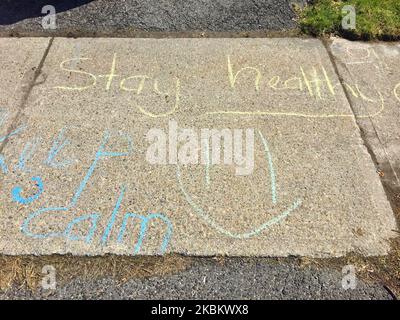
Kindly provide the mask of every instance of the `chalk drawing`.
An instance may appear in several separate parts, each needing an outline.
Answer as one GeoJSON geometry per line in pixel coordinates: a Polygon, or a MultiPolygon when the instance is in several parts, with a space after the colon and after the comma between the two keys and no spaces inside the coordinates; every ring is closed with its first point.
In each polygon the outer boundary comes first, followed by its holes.
{"type": "Polygon", "coordinates": [[[348,57],[350,61],[345,61],[346,66],[347,65],[373,64],[372,65],[377,69],[389,69],[389,68],[386,63],[378,54],[375,50],[374,48],[360,48],[362,47],[355,48],[347,46],[345,50],[348,57]],[[360,52],[364,51],[365,53],[366,54],[360,56],[360,52]]]}
{"type": "MultiPolygon", "coordinates": [[[[309,92],[310,96],[314,96],[314,94],[312,86],[306,75],[304,70],[303,67],[300,67],[300,68],[304,81],[309,92]]],[[[314,70],[316,71],[315,67],[314,70]]]]}
{"type": "Polygon", "coordinates": [[[13,136],[17,135],[22,132],[22,131],[26,129],[26,126],[22,126],[18,127],[18,128],[14,130],[10,133],[4,136],[0,137],[0,143],[1,143],[6,140],[13,136]]]}
{"type": "Polygon", "coordinates": [[[116,157],[129,155],[132,151],[132,142],[129,136],[124,135],[127,140],[128,147],[126,152],[113,152],[105,151],[105,147],[110,138],[110,134],[107,130],[103,135],[103,139],[101,144],[95,155],[95,158],[78,187],[71,200],[68,206],[64,207],[56,207],[42,208],[37,211],[30,214],[24,221],[21,227],[21,231],[26,235],[35,238],[43,239],[44,238],[59,237],[63,234],[57,233],[37,234],[30,232],[29,228],[31,221],[40,216],[44,213],[49,212],[53,213],[58,212],[65,213],[76,205],[79,199],[94,171],[97,166],[99,161],[111,157],[116,157]]]}
{"type": "Polygon", "coordinates": [[[109,91],[111,87],[112,82],[114,77],[118,77],[120,76],[115,73],[116,69],[116,63],[117,55],[118,54],[114,53],[112,62],[111,71],[110,69],[110,74],[104,75],[99,75],[99,77],[104,77],[108,78],[106,85],[106,91],[109,91]]]}
{"type": "Polygon", "coordinates": [[[48,155],[47,159],[44,164],[46,164],[53,168],[61,168],[69,166],[72,162],[70,159],[67,159],[62,162],[57,161],[56,158],[57,156],[62,150],[63,149],[71,143],[68,139],[64,139],[64,135],[66,128],[63,128],[58,135],[53,141],[53,143],[48,155]]]}
{"type": "MultiPolygon", "coordinates": [[[[69,211],[76,206],[89,181],[98,165],[99,161],[109,158],[116,157],[127,156],[131,154],[133,150],[131,137],[123,133],[119,134],[127,141],[127,150],[119,152],[111,151],[106,151],[106,146],[110,138],[110,134],[107,130],[103,136],[102,142],[96,153],[93,161],[76,190],[68,205],[64,207],[52,207],[42,208],[30,214],[24,221],[21,227],[22,234],[37,239],[56,238],[63,237],[68,240],[79,241],[84,241],[88,244],[91,244],[97,227],[97,223],[100,216],[98,213],[94,213],[73,218],[68,224],[66,228],[63,232],[51,232],[39,234],[31,231],[30,228],[31,222],[46,213],[53,215],[58,214],[64,215],[69,214],[69,211]],[[79,237],[73,234],[73,230],[76,225],[85,221],[90,221],[91,225],[85,236],[79,237]]],[[[153,219],[160,219],[166,223],[168,228],[161,246],[161,252],[164,253],[171,237],[172,231],[172,225],[166,217],[160,214],[151,214],[146,217],[139,215],[134,216],[141,219],[141,229],[138,241],[135,246],[135,253],[139,252],[143,242],[147,229],[148,222],[153,219]]],[[[102,236],[101,241],[101,245],[106,245],[108,240],[109,235],[113,227],[125,193],[126,187],[122,186],[121,191],[116,204],[102,236]]],[[[25,199],[20,196],[22,191],[20,187],[13,188],[13,197],[14,201],[25,204],[29,203],[38,198],[38,196],[43,190],[42,185],[39,185],[40,193],[30,198],[25,199]]],[[[121,238],[125,232],[128,218],[134,217],[132,213],[125,215],[124,222],[119,232],[121,238]]],[[[59,150],[57,148],[52,150],[59,150]]]]}
{"type": "MultiPolygon", "coordinates": [[[[184,196],[186,200],[195,212],[206,222],[214,229],[220,233],[232,238],[241,239],[251,238],[252,237],[257,236],[262,232],[268,228],[282,221],[301,205],[302,201],[299,199],[295,201],[283,212],[275,217],[270,219],[258,227],[244,233],[234,233],[228,230],[221,226],[212,219],[209,214],[204,211],[205,210],[195,203],[190,195],[187,191],[182,180],[180,167],[178,164],[176,167],[176,175],[177,179],[180,189],[184,196]]],[[[269,164],[270,177],[271,181],[271,190],[273,202],[277,199],[276,193],[276,189],[275,178],[276,180],[275,172],[273,168],[272,157],[266,140],[259,130],[259,135],[263,143],[265,154],[269,164]]]]}
{"type": "Polygon", "coordinates": [[[270,177],[271,188],[272,200],[273,204],[276,204],[277,202],[276,180],[275,172],[273,164],[272,156],[269,149],[268,144],[266,140],[260,131],[259,130],[259,135],[262,141],[264,147],[265,155],[268,161],[270,177]]]}
{"type": "MultiPolygon", "coordinates": [[[[354,86],[348,83],[344,82],[343,81],[343,86],[344,86],[346,91],[352,94],[352,96],[356,98],[360,98],[365,101],[373,103],[377,101],[366,96],[360,89],[357,83],[354,86]]],[[[340,85],[340,83],[337,84],[340,85]]]]}
{"type": "MultiPolygon", "coordinates": [[[[27,128],[23,125],[12,131],[4,136],[0,136],[0,143],[1,143],[13,136],[17,135],[27,128]]],[[[0,109],[1,114],[0,115],[0,127],[4,124],[7,119],[8,115],[8,113],[4,110],[0,109]]]]}
{"type": "Polygon", "coordinates": [[[88,182],[92,175],[100,160],[111,157],[116,157],[127,156],[131,154],[132,150],[132,141],[130,137],[124,134],[120,134],[127,140],[128,147],[126,152],[113,152],[105,151],[105,147],[110,137],[110,132],[106,131],[103,138],[103,141],[96,154],[93,162],[79,186],[73,197],[69,206],[69,208],[74,207],[77,203],[88,182]]]}
{"type": "MultiPolygon", "coordinates": [[[[172,109],[166,112],[162,113],[153,113],[148,111],[143,107],[139,105],[135,105],[140,111],[142,113],[147,116],[154,118],[162,117],[166,117],[173,114],[179,109],[180,97],[180,80],[176,78],[175,97],[175,101],[174,105],[172,109]]],[[[154,89],[155,91],[159,91],[158,87],[158,83],[155,79],[154,85],[154,89]]]]}
{"type": "MultiPolygon", "coordinates": [[[[268,82],[268,86],[273,89],[276,90],[296,89],[303,92],[303,80],[310,98],[314,97],[318,99],[324,99],[321,94],[322,84],[326,84],[327,88],[332,96],[335,96],[334,86],[324,66],[320,65],[324,78],[325,79],[321,79],[317,70],[314,66],[311,69],[311,78],[308,77],[303,67],[299,67],[301,73],[301,77],[293,77],[284,81],[284,87],[278,87],[282,77],[274,75],[268,82]],[[296,83],[294,87],[289,84],[292,82],[296,83]],[[316,88],[313,88],[314,84],[316,88]]],[[[230,55],[227,56],[228,79],[231,88],[235,88],[237,79],[240,73],[246,70],[255,72],[254,86],[258,93],[260,90],[260,83],[262,76],[261,71],[256,68],[247,66],[238,70],[238,72],[234,74],[230,55]]]]}
{"type": "Polygon", "coordinates": [[[71,63],[76,66],[77,62],[81,60],[92,60],[88,58],[82,58],[78,57],[80,58],[73,58],[65,60],[61,62],[60,67],[61,69],[70,73],[75,73],[88,76],[92,79],[92,83],[89,85],[81,87],[77,86],[70,87],[64,86],[56,86],[53,88],[58,89],[74,91],[83,91],[92,87],[96,85],[97,81],[97,80],[96,76],[90,73],[72,68],[72,69],[65,68],[64,65],[69,62],[73,62],[71,63]]]}
{"type": "Polygon", "coordinates": [[[119,232],[117,241],[121,243],[123,239],[128,221],[130,218],[139,219],[141,220],[141,226],[138,240],[135,246],[134,254],[138,254],[142,246],[143,241],[146,234],[149,222],[154,219],[159,219],[163,221],[167,226],[167,231],[164,237],[161,247],[161,254],[165,253],[169,242],[172,235],[172,225],[170,221],[164,215],[156,213],[150,214],[147,216],[140,215],[133,213],[127,213],[124,217],[121,227],[119,232]]]}
{"type": "Polygon", "coordinates": [[[22,192],[22,188],[19,186],[14,187],[12,190],[12,197],[13,201],[17,202],[24,205],[29,204],[38,199],[42,193],[44,189],[43,183],[41,178],[39,177],[34,177],[31,179],[34,183],[35,181],[35,185],[38,189],[38,192],[32,196],[27,198],[25,198],[21,196],[22,192]]]}
{"type": "Polygon", "coordinates": [[[262,77],[261,73],[257,68],[253,67],[244,67],[239,70],[236,74],[233,74],[233,67],[231,61],[230,55],[227,55],[228,71],[228,76],[230,84],[232,88],[235,88],[235,84],[238,76],[242,71],[249,70],[254,71],[256,72],[255,85],[256,91],[259,91],[260,87],[259,86],[260,81],[262,77]]]}
{"type": "Polygon", "coordinates": [[[398,101],[400,101],[400,83],[399,83],[395,86],[394,90],[394,94],[398,101]]]}
{"type": "Polygon", "coordinates": [[[209,188],[210,186],[210,167],[211,163],[210,158],[209,144],[209,140],[205,138],[204,142],[205,148],[204,148],[205,166],[205,179],[206,187],[209,188]]]}
{"type": "Polygon", "coordinates": [[[103,234],[101,241],[104,246],[107,243],[108,237],[114,224],[120,207],[125,193],[126,188],[127,187],[123,186],[111,216],[107,224],[107,226],[103,234]]]}
{"type": "MultiPolygon", "coordinates": [[[[164,237],[160,250],[162,254],[165,252],[169,242],[172,235],[172,225],[168,218],[161,214],[152,213],[147,216],[135,214],[136,213],[127,213],[124,217],[122,225],[121,225],[117,240],[120,244],[123,242],[124,236],[129,218],[137,218],[141,220],[141,226],[138,239],[135,246],[134,250],[134,254],[138,254],[142,246],[145,235],[147,231],[149,221],[153,219],[161,219],[167,226],[167,231],[164,237]]],[[[123,198],[126,190],[126,186],[123,186],[113,211],[109,219],[101,240],[102,245],[106,245],[108,238],[116,220],[123,198]]]]}
{"type": "MultiPolygon", "coordinates": [[[[30,213],[21,226],[22,233],[29,237],[40,239],[61,237],[73,241],[83,241],[90,245],[93,241],[100,217],[100,213],[92,213],[76,217],[71,211],[78,203],[100,161],[114,157],[121,157],[130,155],[133,150],[131,137],[123,133],[119,134],[125,139],[127,146],[126,150],[118,152],[105,150],[110,138],[110,133],[106,131],[93,160],[76,189],[67,206],[55,207],[44,207],[34,212],[30,213]],[[71,219],[64,230],[60,232],[37,233],[31,232],[31,223],[46,213],[51,214],[71,215],[71,219]],[[91,225],[84,236],[78,236],[74,234],[74,228],[85,221],[91,225]]],[[[192,195],[188,191],[182,179],[181,168],[178,163],[176,167],[176,176],[179,187],[187,203],[191,206],[192,210],[212,228],[223,235],[237,239],[245,239],[258,236],[270,227],[283,221],[302,205],[302,200],[298,199],[279,213],[264,223],[246,232],[240,233],[232,232],[220,225],[200,206],[193,199],[192,195]]],[[[280,77],[276,76],[269,80],[269,86],[275,89],[298,89],[307,93],[311,96],[323,99],[321,83],[326,83],[327,90],[335,97],[335,88],[338,84],[333,85],[325,68],[321,65],[323,76],[318,75],[317,68],[313,67],[307,76],[304,68],[300,66],[301,75],[288,79],[284,82],[284,88],[278,88],[280,77]]],[[[140,220],[140,228],[139,235],[133,250],[135,255],[140,252],[149,227],[149,223],[154,220],[163,222],[166,228],[160,249],[164,254],[172,236],[173,227],[171,221],[164,215],[160,213],[151,213],[144,215],[128,212],[124,216],[118,232],[117,243],[123,243],[129,220],[140,220]]],[[[317,118],[371,118],[380,115],[385,109],[385,100],[379,90],[380,109],[373,113],[356,115],[352,113],[340,114],[317,114],[298,112],[285,112],[226,110],[220,110],[207,112],[203,115],[258,116],[271,116],[317,118]]],[[[106,78],[105,90],[109,92],[114,78],[121,76],[116,73],[116,66],[117,54],[114,53],[109,74],[97,75],[77,69],[77,63],[92,59],[79,57],[81,48],[74,48],[79,50],[73,58],[61,62],[60,67],[63,71],[86,77],[87,83],[83,86],[56,86],[57,89],[82,91],[96,86],[98,76],[106,78]],[[70,62],[70,68],[64,67],[70,62]]],[[[161,96],[169,96],[168,92],[160,91],[159,80],[145,75],[135,75],[123,79],[119,83],[119,89],[138,95],[142,94],[146,80],[153,79],[153,92],[161,96]],[[139,82],[135,89],[128,87],[126,81],[137,78],[139,82]]],[[[71,142],[65,138],[65,128],[63,128],[54,139],[45,163],[52,168],[65,168],[73,162],[69,159],[57,160],[62,152],[71,142]]],[[[258,134],[262,144],[268,170],[272,204],[276,205],[278,201],[276,174],[272,155],[268,142],[259,130],[258,134]]],[[[115,226],[126,191],[126,186],[122,185],[112,212],[101,235],[100,244],[104,246],[108,243],[112,231],[115,226]]],[[[236,89],[238,77],[243,71],[249,71],[254,77],[254,87],[256,91],[260,91],[260,84],[262,77],[261,71],[254,67],[248,67],[240,68],[235,74],[231,61],[231,57],[227,55],[229,87],[236,89]]],[[[23,205],[29,204],[40,198],[44,190],[43,180],[37,176],[31,179],[38,190],[35,194],[29,197],[22,197],[23,189],[19,186],[15,186],[11,192],[13,201],[23,205]]],[[[177,112],[180,107],[181,84],[180,79],[176,77],[175,90],[175,102],[169,111],[158,113],[154,113],[139,105],[134,106],[143,114],[152,118],[167,117],[177,112]]],[[[26,165],[28,160],[32,158],[37,148],[39,140],[35,139],[26,143],[22,152],[19,157],[16,168],[23,171],[29,171],[26,165]]],[[[344,83],[347,90],[355,97],[371,102],[376,102],[363,94],[357,84],[354,86],[344,83]]],[[[207,152],[205,156],[206,162],[204,175],[206,188],[210,187],[211,181],[210,172],[211,168],[208,141],[207,142],[207,152]]],[[[20,126],[4,136],[0,136],[0,143],[11,137],[15,136],[25,130],[26,126],[20,126]]],[[[367,61],[352,61],[353,64],[368,63],[372,52],[379,61],[376,52],[367,50],[367,55],[361,58],[367,61]]],[[[5,174],[9,172],[4,156],[0,155],[0,170],[5,174]]],[[[395,86],[393,91],[396,99],[400,101],[400,83],[395,86]]],[[[7,115],[0,110],[0,127],[6,121],[7,115]]]]}
{"type": "Polygon", "coordinates": [[[7,116],[7,112],[5,110],[0,108],[0,128],[3,125],[6,120],[7,116]]]}
{"type": "MultiPolygon", "coordinates": [[[[2,170],[3,174],[8,174],[8,168],[6,164],[4,156],[0,154],[0,169],[2,170]]],[[[2,109],[0,109],[0,127],[3,125],[6,119],[7,115],[6,111],[2,109]]]]}
{"type": "Polygon", "coordinates": [[[6,164],[4,156],[0,154],[0,169],[2,170],[3,174],[8,174],[8,168],[6,164]]]}
{"type": "Polygon", "coordinates": [[[363,48],[359,47],[355,48],[348,46],[345,47],[346,52],[349,57],[355,57],[361,62],[365,62],[365,60],[370,58],[371,54],[372,48],[363,48]],[[361,53],[362,51],[365,52],[365,55],[360,55],[360,51],[361,53]]]}
{"type": "Polygon", "coordinates": [[[133,92],[137,93],[135,94],[137,95],[141,94],[141,93],[143,90],[145,82],[146,79],[150,79],[152,78],[146,75],[133,75],[135,76],[130,76],[126,78],[123,79],[120,83],[120,89],[124,91],[133,92]],[[133,79],[141,79],[137,88],[128,88],[125,84],[126,80],[127,81],[133,79]]]}
{"type": "Polygon", "coordinates": [[[99,214],[95,213],[87,215],[86,215],[73,219],[68,225],[64,233],[65,237],[69,240],[77,241],[82,240],[84,240],[88,245],[92,242],[94,234],[97,228],[97,222],[100,216],[99,214]],[[89,230],[87,235],[84,238],[73,235],[72,234],[73,228],[76,224],[89,219],[90,219],[92,224],[89,230]]]}
{"type": "Polygon", "coordinates": [[[381,104],[380,108],[377,112],[369,114],[356,115],[352,114],[310,114],[291,112],[281,112],[259,111],[249,111],[229,110],[225,110],[206,112],[205,115],[225,115],[248,116],[268,116],[291,117],[316,118],[370,118],[375,117],[381,114],[385,109],[385,102],[382,94],[378,91],[379,96],[381,104]]]}
{"type": "Polygon", "coordinates": [[[26,172],[32,171],[28,168],[26,166],[27,161],[29,161],[35,153],[40,140],[39,138],[35,138],[31,141],[28,141],[25,145],[22,152],[19,157],[18,163],[15,168],[21,171],[26,172]]]}

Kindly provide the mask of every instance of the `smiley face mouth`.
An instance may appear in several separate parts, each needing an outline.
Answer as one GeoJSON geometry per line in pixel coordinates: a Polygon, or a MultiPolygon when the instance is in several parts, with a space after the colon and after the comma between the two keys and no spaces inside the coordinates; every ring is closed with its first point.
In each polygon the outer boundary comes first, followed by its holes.
{"type": "MultiPolygon", "coordinates": [[[[232,232],[220,225],[211,218],[210,214],[195,202],[187,190],[181,178],[181,170],[178,163],[176,166],[176,176],[180,190],[183,194],[185,199],[195,213],[212,228],[222,234],[231,238],[240,239],[246,239],[258,236],[265,230],[274,225],[279,223],[285,219],[303,203],[300,199],[295,200],[294,202],[281,213],[269,219],[264,223],[244,233],[238,233],[232,232]]],[[[275,204],[277,200],[276,189],[276,179],[271,154],[266,140],[260,131],[258,132],[264,148],[264,153],[269,165],[269,172],[272,198],[272,202],[275,204]]]]}

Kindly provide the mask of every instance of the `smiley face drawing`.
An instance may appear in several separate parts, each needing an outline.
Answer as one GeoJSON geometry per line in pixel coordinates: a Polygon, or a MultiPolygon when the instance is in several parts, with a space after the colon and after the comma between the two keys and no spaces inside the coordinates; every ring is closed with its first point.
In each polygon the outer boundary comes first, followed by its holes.
{"type": "MultiPolygon", "coordinates": [[[[186,179],[191,176],[192,182],[197,179],[192,173],[185,170],[178,163],[176,166],[176,178],[180,189],[186,201],[190,206],[194,213],[200,217],[204,222],[219,233],[231,238],[240,239],[246,239],[258,236],[264,231],[272,226],[282,222],[302,205],[302,199],[297,199],[287,206],[278,205],[280,201],[279,200],[276,175],[272,155],[270,151],[268,143],[261,131],[257,131],[257,135],[262,147],[261,152],[265,165],[260,166],[257,176],[264,180],[254,184],[248,185],[251,191],[250,196],[247,200],[234,198],[231,188],[226,188],[228,182],[222,178],[215,182],[220,186],[213,189],[211,187],[210,171],[214,170],[212,165],[208,162],[205,167],[205,172],[203,181],[206,186],[206,190],[207,198],[213,198],[212,204],[210,205],[189,186],[186,179]],[[246,213],[237,215],[220,207],[224,204],[231,210],[239,213],[245,211],[239,207],[246,208],[247,212],[249,211],[255,212],[258,210],[250,204],[255,202],[253,198],[256,194],[261,196],[263,200],[268,196],[268,202],[272,209],[273,214],[268,214],[267,220],[259,221],[250,217],[246,219],[246,213]],[[251,220],[257,222],[248,228],[246,222],[246,231],[232,231],[232,226],[237,227],[244,220],[251,220]],[[219,194],[222,187],[224,194],[224,199],[217,199],[219,194]],[[231,204],[227,204],[226,198],[234,199],[231,204]],[[223,222],[228,220],[228,224],[223,222]]],[[[247,177],[235,177],[243,182],[247,177]]],[[[267,202],[262,206],[267,208],[267,202]]],[[[236,186],[235,181],[232,186],[236,186]]]]}

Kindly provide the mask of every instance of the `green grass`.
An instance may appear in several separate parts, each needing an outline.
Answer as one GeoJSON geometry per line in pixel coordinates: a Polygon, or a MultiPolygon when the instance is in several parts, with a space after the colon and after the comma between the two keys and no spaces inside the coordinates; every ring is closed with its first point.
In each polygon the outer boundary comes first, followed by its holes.
{"type": "Polygon", "coordinates": [[[309,34],[316,36],[331,35],[339,35],[348,38],[353,39],[372,40],[376,39],[383,40],[400,40],[400,0],[316,0],[313,4],[306,7],[300,13],[300,26],[303,32],[309,34]],[[354,5],[356,12],[356,30],[344,30],[341,25],[342,17],[342,8],[346,5],[354,5]]]}

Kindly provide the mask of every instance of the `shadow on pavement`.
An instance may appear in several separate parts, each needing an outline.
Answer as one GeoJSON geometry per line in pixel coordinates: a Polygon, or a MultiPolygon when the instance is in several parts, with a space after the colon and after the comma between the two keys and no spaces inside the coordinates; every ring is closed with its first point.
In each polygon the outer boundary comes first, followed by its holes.
{"type": "Polygon", "coordinates": [[[25,19],[34,17],[45,16],[45,14],[42,14],[42,8],[47,5],[53,5],[57,13],[72,9],[88,3],[94,0],[0,0],[0,25],[5,25],[12,24],[25,19]]]}

